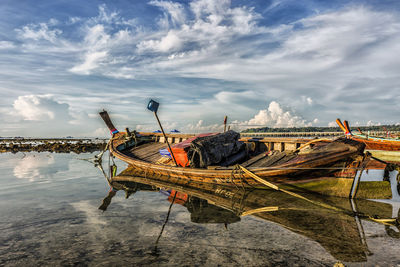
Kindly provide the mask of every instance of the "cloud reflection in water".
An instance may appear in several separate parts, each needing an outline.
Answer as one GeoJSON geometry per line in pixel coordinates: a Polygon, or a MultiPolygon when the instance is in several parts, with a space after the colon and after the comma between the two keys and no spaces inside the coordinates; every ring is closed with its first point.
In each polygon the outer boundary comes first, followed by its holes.
{"type": "Polygon", "coordinates": [[[17,161],[13,170],[13,173],[16,178],[23,179],[27,179],[31,182],[41,180],[49,180],[55,176],[53,175],[61,171],[68,170],[68,161],[58,160],[56,161],[54,156],[50,154],[41,154],[30,154],[25,156],[17,161]]]}

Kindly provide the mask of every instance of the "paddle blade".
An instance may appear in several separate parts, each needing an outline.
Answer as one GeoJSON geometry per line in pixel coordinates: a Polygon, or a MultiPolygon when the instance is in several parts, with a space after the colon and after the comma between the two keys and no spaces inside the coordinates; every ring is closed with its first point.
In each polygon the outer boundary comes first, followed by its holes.
{"type": "Polygon", "coordinates": [[[149,110],[156,113],[158,111],[159,103],[151,99],[148,104],[147,107],[149,110]]]}
{"type": "Polygon", "coordinates": [[[109,116],[107,111],[103,110],[102,112],[99,112],[100,115],[103,120],[109,129],[112,134],[118,133],[118,131],[113,124],[109,116]]]}

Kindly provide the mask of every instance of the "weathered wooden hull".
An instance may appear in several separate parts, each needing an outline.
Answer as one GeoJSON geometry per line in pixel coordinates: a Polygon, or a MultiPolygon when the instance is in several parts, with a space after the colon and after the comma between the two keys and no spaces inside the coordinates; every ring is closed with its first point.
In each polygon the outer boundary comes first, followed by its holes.
{"type": "MultiPolygon", "coordinates": [[[[205,183],[213,183],[226,185],[257,186],[263,185],[248,175],[232,168],[201,169],[180,167],[152,163],[133,157],[126,152],[125,137],[124,133],[116,133],[113,137],[110,147],[111,153],[119,159],[129,164],[146,177],[160,176],[169,177],[185,180],[189,183],[193,181],[205,183]]],[[[316,172],[320,178],[322,172],[325,174],[335,171],[339,167],[347,166],[363,153],[364,145],[355,142],[348,146],[348,150],[342,151],[334,151],[311,156],[301,156],[290,162],[281,165],[269,167],[259,167],[249,168],[249,170],[258,176],[269,181],[278,183],[287,182],[297,182],[302,179],[298,174],[307,174],[306,179],[310,179],[316,172]]],[[[357,167],[357,164],[351,167],[357,167]]]]}

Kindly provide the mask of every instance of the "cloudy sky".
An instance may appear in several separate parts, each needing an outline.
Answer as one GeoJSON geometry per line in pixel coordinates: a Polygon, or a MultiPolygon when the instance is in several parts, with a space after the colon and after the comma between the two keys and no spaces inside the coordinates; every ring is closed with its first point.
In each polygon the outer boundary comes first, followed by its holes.
{"type": "Polygon", "coordinates": [[[118,0],[110,1],[86,0],[51,1],[47,0],[0,0],[0,136],[104,136],[108,134],[97,113],[104,108],[109,111],[118,128],[145,130],[158,129],[152,112],[146,110],[146,103],[152,98],[160,102],[159,117],[167,130],[178,129],[185,132],[215,131],[220,129],[224,116],[228,115],[233,128],[238,130],[253,127],[328,126],[338,117],[349,120],[353,124],[395,124],[400,122],[400,1],[349,1],[341,0],[323,1],[309,0],[299,1],[271,0],[249,1],[224,0],[164,1],[159,0],[141,1],[118,0]]]}

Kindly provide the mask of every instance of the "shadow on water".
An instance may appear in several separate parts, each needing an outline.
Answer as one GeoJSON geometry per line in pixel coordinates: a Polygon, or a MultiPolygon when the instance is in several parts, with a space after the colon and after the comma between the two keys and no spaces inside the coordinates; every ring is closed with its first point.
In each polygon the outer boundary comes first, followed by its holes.
{"type": "MultiPolygon", "coordinates": [[[[244,217],[250,216],[278,224],[291,231],[316,241],[330,253],[336,260],[344,262],[367,262],[369,256],[375,253],[369,249],[362,221],[366,221],[383,226],[388,237],[399,239],[400,235],[398,207],[394,215],[393,209],[397,206],[379,201],[360,199],[351,199],[336,197],[320,196],[313,194],[302,194],[308,201],[285,194],[281,192],[267,189],[247,189],[239,187],[230,187],[213,184],[197,183],[191,183],[187,185],[178,185],[167,180],[160,180],[136,176],[131,176],[127,182],[125,174],[124,180],[118,180],[118,176],[113,178],[110,183],[111,189],[99,209],[106,211],[117,191],[124,191],[127,199],[136,193],[142,191],[158,192],[165,195],[170,204],[166,217],[154,246],[153,255],[158,256],[162,253],[158,244],[168,220],[173,203],[185,207],[190,214],[191,222],[199,224],[222,224],[228,230],[230,225],[239,222],[244,217]]],[[[122,173],[130,173],[129,168],[122,173]]]]}

